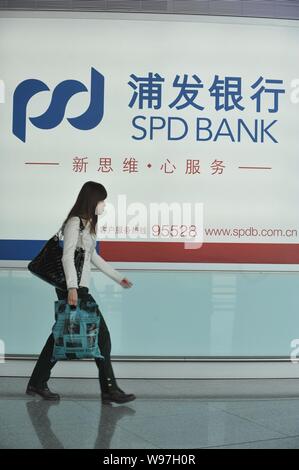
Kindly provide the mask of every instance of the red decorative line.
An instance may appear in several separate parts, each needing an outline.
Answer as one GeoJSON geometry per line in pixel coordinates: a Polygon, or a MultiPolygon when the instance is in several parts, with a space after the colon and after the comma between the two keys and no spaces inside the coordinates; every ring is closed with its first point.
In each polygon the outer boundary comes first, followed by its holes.
{"type": "Polygon", "coordinates": [[[99,254],[104,257],[107,261],[124,262],[142,262],[207,263],[247,263],[270,264],[299,264],[299,244],[293,243],[286,244],[280,243],[204,243],[199,249],[184,249],[184,243],[178,242],[156,242],[114,241],[102,240],[100,243],[100,250],[99,254]]]}
{"type": "Polygon", "coordinates": [[[272,169],[272,167],[243,167],[239,166],[239,168],[244,169],[272,169]]]}

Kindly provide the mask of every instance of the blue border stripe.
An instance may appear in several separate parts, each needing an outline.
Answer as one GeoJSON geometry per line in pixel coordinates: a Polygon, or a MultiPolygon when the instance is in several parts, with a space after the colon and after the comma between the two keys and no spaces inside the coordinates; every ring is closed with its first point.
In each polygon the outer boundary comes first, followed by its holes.
{"type": "MultiPolygon", "coordinates": [[[[30,260],[34,258],[39,252],[48,240],[18,240],[0,239],[0,260],[30,260]]],[[[98,254],[99,252],[100,242],[97,240],[96,247],[98,254]]]]}

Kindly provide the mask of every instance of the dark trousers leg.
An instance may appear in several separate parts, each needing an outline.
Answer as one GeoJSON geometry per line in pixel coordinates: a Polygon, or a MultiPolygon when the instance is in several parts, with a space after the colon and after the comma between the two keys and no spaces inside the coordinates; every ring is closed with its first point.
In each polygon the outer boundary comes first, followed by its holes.
{"type": "Polygon", "coordinates": [[[98,343],[100,351],[104,358],[104,360],[96,358],[95,359],[96,364],[98,368],[99,378],[100,387],[102,392],[108,392],[109,390],[117,388],[117,384],[115,378],[110,356],[111,352],[111,343],[110,334],[104,319],[100,312],[100,326],[98,338],[98,343]]]}
{"type": "MultiPolygon", "coordinates": [[[[57,362],[52,360],[52,356],[54,344],[54,337],[52,332],[48,338],[46,343],[42,351],[39,356],[29,381],[29,384],[36,387],[41,387],[50,379],[51,370],[57,362]]],[[[59,300],[63,299],[67,297],[67,292],[65,292],[55,289],[56,291],[57,297],[59,300]]]]}
{"type": "Polygon", "coordinates": [[[47,340],[47,341],[37,361],[29,381],[29,384],[36,387],[42,387],[47,381],[50,377],[50,373],[52,368],[57,361],[51,361],[52,351],[53,353],[54,340],[53,333],[51,333],[47,340]]]}

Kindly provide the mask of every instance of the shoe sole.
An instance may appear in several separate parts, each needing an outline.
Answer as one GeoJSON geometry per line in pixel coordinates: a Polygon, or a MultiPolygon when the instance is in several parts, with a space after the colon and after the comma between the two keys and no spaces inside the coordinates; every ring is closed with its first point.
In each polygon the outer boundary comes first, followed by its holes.
{"type": "Polygon", "coordinates": [[[38,395],[44,399],[45,400],[52,401],[56,401],[60,400],[60,397],[56,398],[57,397],[51,397],[53,398],[49,397],[47,398],[37,392],[30,391],[26,391],[26,394],[31,396],[35,396],[38,395]]]}
{"type": "Polygon", "coordinates": [[[124,400],[119,401],[111,399],[104,399],[102,400],[102,404],[109,404],[114,403],[121,404],[126,403],[132,401],[136,399],[136,397],[134,397],[124,400]]]}

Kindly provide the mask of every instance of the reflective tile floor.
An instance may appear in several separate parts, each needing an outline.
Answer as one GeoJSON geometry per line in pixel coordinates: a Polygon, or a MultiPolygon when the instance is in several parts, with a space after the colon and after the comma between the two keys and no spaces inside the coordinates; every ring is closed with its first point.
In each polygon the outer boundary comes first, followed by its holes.
{"type": "Polygon", "coordinates": [[[125,405],[101,405],[99,387],[97,379],[50,379],[49,384],[50,389],[61,394],[61,402],[48,402],[40,398],[30,397],[24,393],[28,379],[0,377],[0,447],[8,449],[40,448],[131,449],[188,449],[211,448],[299,448],[299,379],[234,380],[149,380],[123,379],[118,381],[119,386],[126,392],[133,392],[137,396],[136,400],[125,405]]]}

